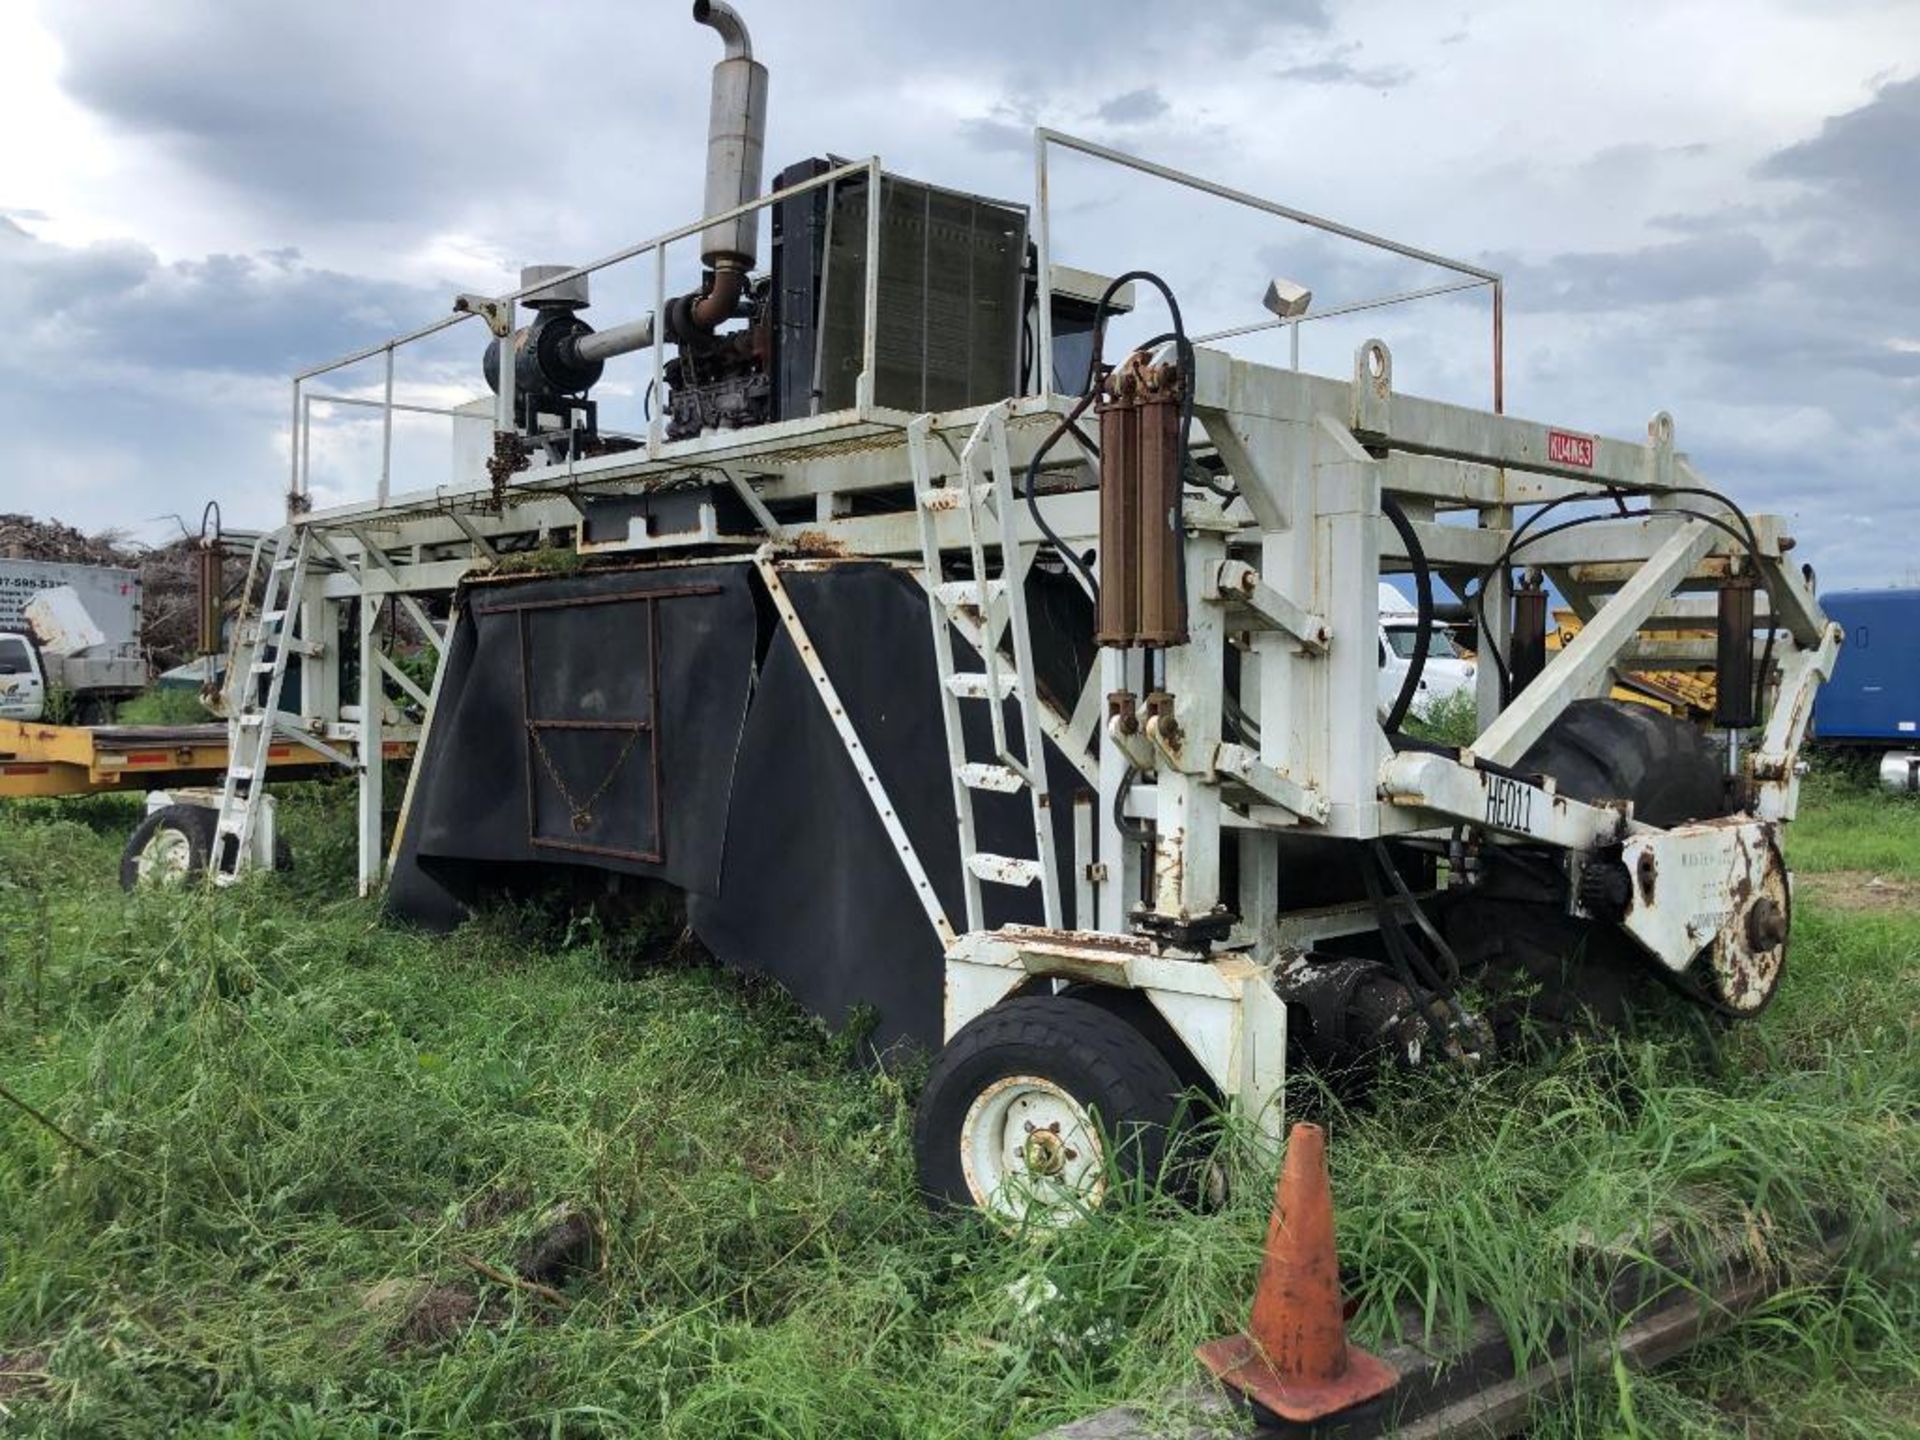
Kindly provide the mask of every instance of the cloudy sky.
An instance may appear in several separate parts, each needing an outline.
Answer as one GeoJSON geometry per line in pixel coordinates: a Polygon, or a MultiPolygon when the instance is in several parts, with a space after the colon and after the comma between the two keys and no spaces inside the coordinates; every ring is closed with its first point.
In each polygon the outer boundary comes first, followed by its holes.
{"type": "MultiPolygon", "coordinates": [[[[741,0],[772,81],[769,168],[814,154],[869,155],[913,176],[1014,200],[1032,195],[1030,127],[1047,124],[1504,272],[1508,281],[1508,409],[1580,428],[1634,437],[1662,407],[1705,472],[1753,507],[1790,514],[1825,584],[1920,583],[1920,4],[1913,0],[1723,0],[1452,4],[1439,0],[1216,0],[1206,5],[1072,0],[741,0]]],[[[236,525],[274,522],[287,473],[289,373],[443,314],[455,291],[505,289],[522,263],[586,260],[696,216],[711,34],[692,26],[682,0],[289,4],[270,0],[1,0],[0,294],[14,330],[0,350],[0,506],[154,537],[213,497],[236,525]]],[[[1149,264],[1178,287],[1198,329],[1256,319],[1259,278],[1286,273],[1332,304],[1435,277],[1070,158],[1055,183],[1057,259],[1109,272],[1149,264]]],[[[1343,375],[1367,332],[1394,345],[1398,388],[1479,402],[1486,392],[1486,301],[1466,296],[1308,332],[1308,367],[1343,375]]],[[[315,478],[339,496],[371,491],[366,420],[341,411],[316,428],[315,478]]],[[[406,394],[443,401],[474,393],[466,326],[401,373],[406,394]]],[[[606,324],[650,305],[650,275],[617,271],[598,286],[593,318],[606,324]]],[[[446,431],[408,421],[402,481],[443,479],[446,431]]],[[[631,378],[609,372],[610,395],[633,397],[631,378]]],[[[376,383],[365,370],[339,378],[344,391],[376,383]]]]}

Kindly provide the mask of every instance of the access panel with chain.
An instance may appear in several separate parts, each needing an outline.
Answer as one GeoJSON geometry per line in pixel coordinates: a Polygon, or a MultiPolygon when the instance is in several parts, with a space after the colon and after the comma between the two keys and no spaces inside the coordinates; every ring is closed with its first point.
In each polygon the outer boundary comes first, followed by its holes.
{"type": "Polygon", "coordinates": [[[660,605],[719,592],[716,586],[686,585],[490,605],[485,613],[513,613],[518,632],[526,761],[527,833],[534,847],[655,864],[664,862],[663,790],[659,728],[660,605]]]}

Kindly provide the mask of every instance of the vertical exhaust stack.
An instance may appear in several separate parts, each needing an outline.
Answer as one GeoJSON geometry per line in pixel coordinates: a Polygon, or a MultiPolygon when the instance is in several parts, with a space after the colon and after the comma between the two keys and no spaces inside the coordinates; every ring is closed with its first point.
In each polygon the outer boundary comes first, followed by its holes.
{"type": "MultiPolygon", "coordinates": [[[[760,195],[766,120],[768,70],[753,58],[749,33],[738,12],[723,0],[693,0],[692,13],[696,22],[713,28],[725,42],[725,55],[713,68],[705,191],[705,214],[712,216],[756,198],[760,195]]],[[[708,226],[702,235],[702,261],[717,272],[717,285],[726,271],[737,272],[732,287],[737,295],[738,277],[756,264],[758,214],[750,214],[708,226]]]]}

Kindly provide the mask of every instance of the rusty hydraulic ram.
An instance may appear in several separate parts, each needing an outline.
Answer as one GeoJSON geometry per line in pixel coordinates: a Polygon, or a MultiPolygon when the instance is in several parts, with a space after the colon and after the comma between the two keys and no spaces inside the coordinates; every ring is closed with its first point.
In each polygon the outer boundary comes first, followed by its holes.
{"type": "Polygon", "coordinates": [[[1101,461],[1100,553],[1103,559],[1096,635],[1100,645],[1163,647],[1186,643],[1188,636],[1187,597],[1182,583],[1180,433],[1185,380],[1176,364],[1151,365],[1144,352],[1135,352],[1108,377],[1099,402],[1101,461]]]}
{"type": "Polygon", "coordinates": [[[217,655],[224,651],[223,622],[224,551],[220,530],[220,511],[216,502],[208,502],[203,512],[200,534],[191,542],[195,582],[195,655],[202,657],[217,655]]]}

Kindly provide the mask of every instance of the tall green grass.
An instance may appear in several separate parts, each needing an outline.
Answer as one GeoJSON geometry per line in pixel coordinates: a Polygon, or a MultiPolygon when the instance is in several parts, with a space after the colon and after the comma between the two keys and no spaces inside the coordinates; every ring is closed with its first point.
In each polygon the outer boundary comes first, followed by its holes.
{"type": "MultiPolygon", "coordinates": [[[[1121,1400],[1152,1401],[1191,1379],[1190,1346],[1241,1321],[1265,1222],[1264,1176],[1209,1214],[1139,1197],[1040,1242],[925,1214],[914,1195],[908,1138],[913,1075],[873,1075],[775,991],[662,952],[664,938],[503,913],[441,940],[385,926],[351,894],[351,827],[327,790],[289,788],[282,816],[300,867],[221,894],[119,895],[111,876],[131,803],[21,804],[0,813],[0,1081],[86,1149],[0,1105],[0,1434],[272,1436],[1022,1436],[1121,1400]],[[563,1300],[495,1282],[561,1211],[590,1214],[605,1238],[597,1263],[555,1281],[563,1300]]],[[[1784,995],[1758,1025],[1690,1030],[1481,1071],[1389,1080],[1369,1107],[1344,1107],[1299,1082],[1295,1101],[1329,1123],[1343,1254],[1361,1296],[1360,1339],[1376,1343],[1406,1323],[1448,1333],[1486,1303],[1524,1353],[1580,1298],[1595,1241],[1705,1249],[1731,1231],[1793,1277],[1833,1221],[1850,1237],[1837,1279],[1793,1287],[1719,1342],[1651,1377],[1600,1373],[1544,1420],[1542,1434],[1912,1435],[1920,1373],[1911,1208],[1920,1188],[1920,1046],[1913,1025],[1920,917],[1830,915],[1803,906],[1784,995]]]]}
{"type": "Polygon", "coordinates": [[[1868,870],[1891,876],[1920,877],[1920,797],[1880,791],[1870,778],[1854,781],[1828,771],[1817,771],[1802,783],[1801,817],[1791,830],[1791,859],[1795,866],[1812,870],[1868,870]]]}

